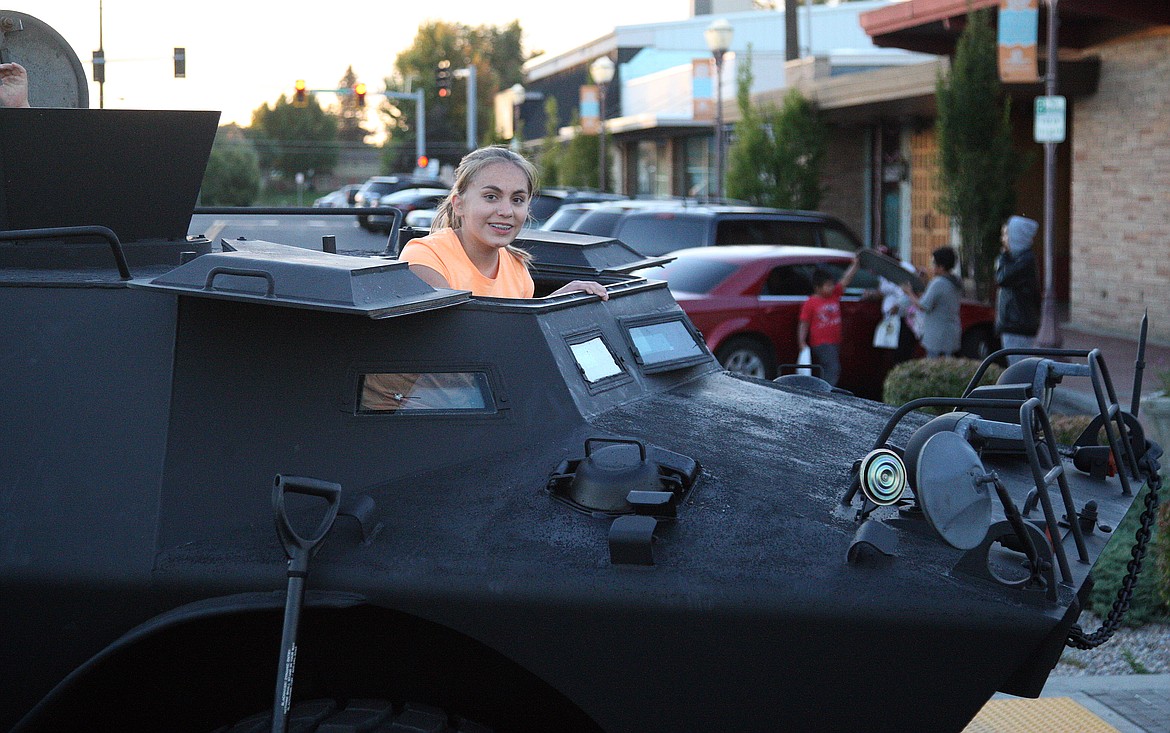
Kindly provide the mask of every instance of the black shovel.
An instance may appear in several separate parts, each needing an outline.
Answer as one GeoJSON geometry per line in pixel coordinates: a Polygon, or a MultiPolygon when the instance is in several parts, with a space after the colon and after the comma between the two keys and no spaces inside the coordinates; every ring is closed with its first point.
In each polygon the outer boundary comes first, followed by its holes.
{"type": "Polygon", "coordinates": [[[296,640],[310,559],[331,529],[339,509],[341,489],[339,484],[309,478],[277,475],[274,482],[273,501],[277,531],[288,558],[288,586],[273,710],[272,733],[285,733],[287,726],[287,719],[292,697],[297,649],[296,640]],[[291,527],[285,507],[285,494],[289,492],[322,498],[328,502],[325,515],[311,537],[302,537],[291,527]]]}

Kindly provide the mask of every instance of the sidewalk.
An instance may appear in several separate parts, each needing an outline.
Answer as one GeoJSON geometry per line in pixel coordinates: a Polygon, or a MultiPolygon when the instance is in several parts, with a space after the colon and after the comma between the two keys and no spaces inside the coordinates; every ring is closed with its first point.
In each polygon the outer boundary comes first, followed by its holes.
{"type": "Polygon", "coordinates": [[[1050,677],[1039,699],[1026,699],[1000,693],[994,696],[964,730],[966,733],[1170,733],[1170,674],[1135,675],[1050,677]]]}

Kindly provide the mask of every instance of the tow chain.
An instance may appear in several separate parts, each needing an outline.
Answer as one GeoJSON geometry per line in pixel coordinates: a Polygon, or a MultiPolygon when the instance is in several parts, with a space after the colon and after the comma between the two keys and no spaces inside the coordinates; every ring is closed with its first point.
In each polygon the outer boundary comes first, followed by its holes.
{"type": "Polygon", "coordinates": [[[1139,463],[1139,469],[1146,475],[1147,493],[1144,501],[1145,507],[1139,519],[1140,525],[1135,534],[1135,543],[1131,550],[1131,559],[1127,564],[1127,573],[1123,580],[1111,609],[1097,631],[1086,634],[1077,623],[1070,628],[1065,646],[1080,649],[1093,649],[1108,641],[1120,626],[1122,619],[1131,605],[1134,589],[1140,573],[1156,517],[1162,483],[1158,458],[1162,456],[1162,449],[1155,443],[1147,441],[1147,449],[1139,463]]]}

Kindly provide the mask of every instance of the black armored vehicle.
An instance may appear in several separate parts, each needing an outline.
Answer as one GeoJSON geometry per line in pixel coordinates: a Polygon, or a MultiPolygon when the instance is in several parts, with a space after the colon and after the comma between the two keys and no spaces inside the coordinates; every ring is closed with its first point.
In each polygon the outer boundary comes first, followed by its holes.
{"type": "Polygon", "coordinates": [[[840,393],[814,377],[795,375],[768,382],[735,376],[721,368],[647,261],[617,240],[538,231],[519,243],[533,253],[538,295],[585,276],[607,285],[609,300],[581,294],[508,301],[431,288],[381,252],[324,252],[264,241],[193,238],[185,234],[216,122],[213,113],[1,108],[0,307],[3,433],[0,440],[0,663],[0,727],[22,730],[769,731],[773,730],[960,731],[996,691],[1036,697],[1066,644],[1095,645],[1110,635],[1076,626],[1097,558],[1144,482],[1156,483],[1157,454],[1119,403],[1100,353],[1035,350],[995,385],[971,387],[966,398],[920,400],[898,409],[840,393]],[[1053,386],[1065,379],[1091,379],[1102,415],[1076,446],[1058,445],[1045,409],[1053,386]],[[168,195],[140,189],[137,176],[152,165],[168,166],[168,195]],[[51,178],[58,193],[97,182],[89,199],[35,197],[51,178]],[[937,418],[916,410],[927,405],[954,408],[937,418]]]}

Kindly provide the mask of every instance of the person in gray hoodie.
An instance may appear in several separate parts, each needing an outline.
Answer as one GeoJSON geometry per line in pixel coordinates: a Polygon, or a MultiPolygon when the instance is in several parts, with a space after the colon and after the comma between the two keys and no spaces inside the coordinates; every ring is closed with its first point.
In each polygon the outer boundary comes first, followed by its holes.
{"type": "MultiPolygon", "coordinates": [[[[1038,229],[1038,223],[1032,219],[1020,216],[1011,216],[1001,230],[1002,250],[996,261],[995,278],[998,288],[996,301],[996,329],[1004,348],[1029,348],[1033,346],[1040,322],[1040,296],[1037,267],[1033,249],[1033,239],[1038,229]]],[[[1009,364],[1026,357],[1022,355],[1008,356],[1009,364]]]]}

